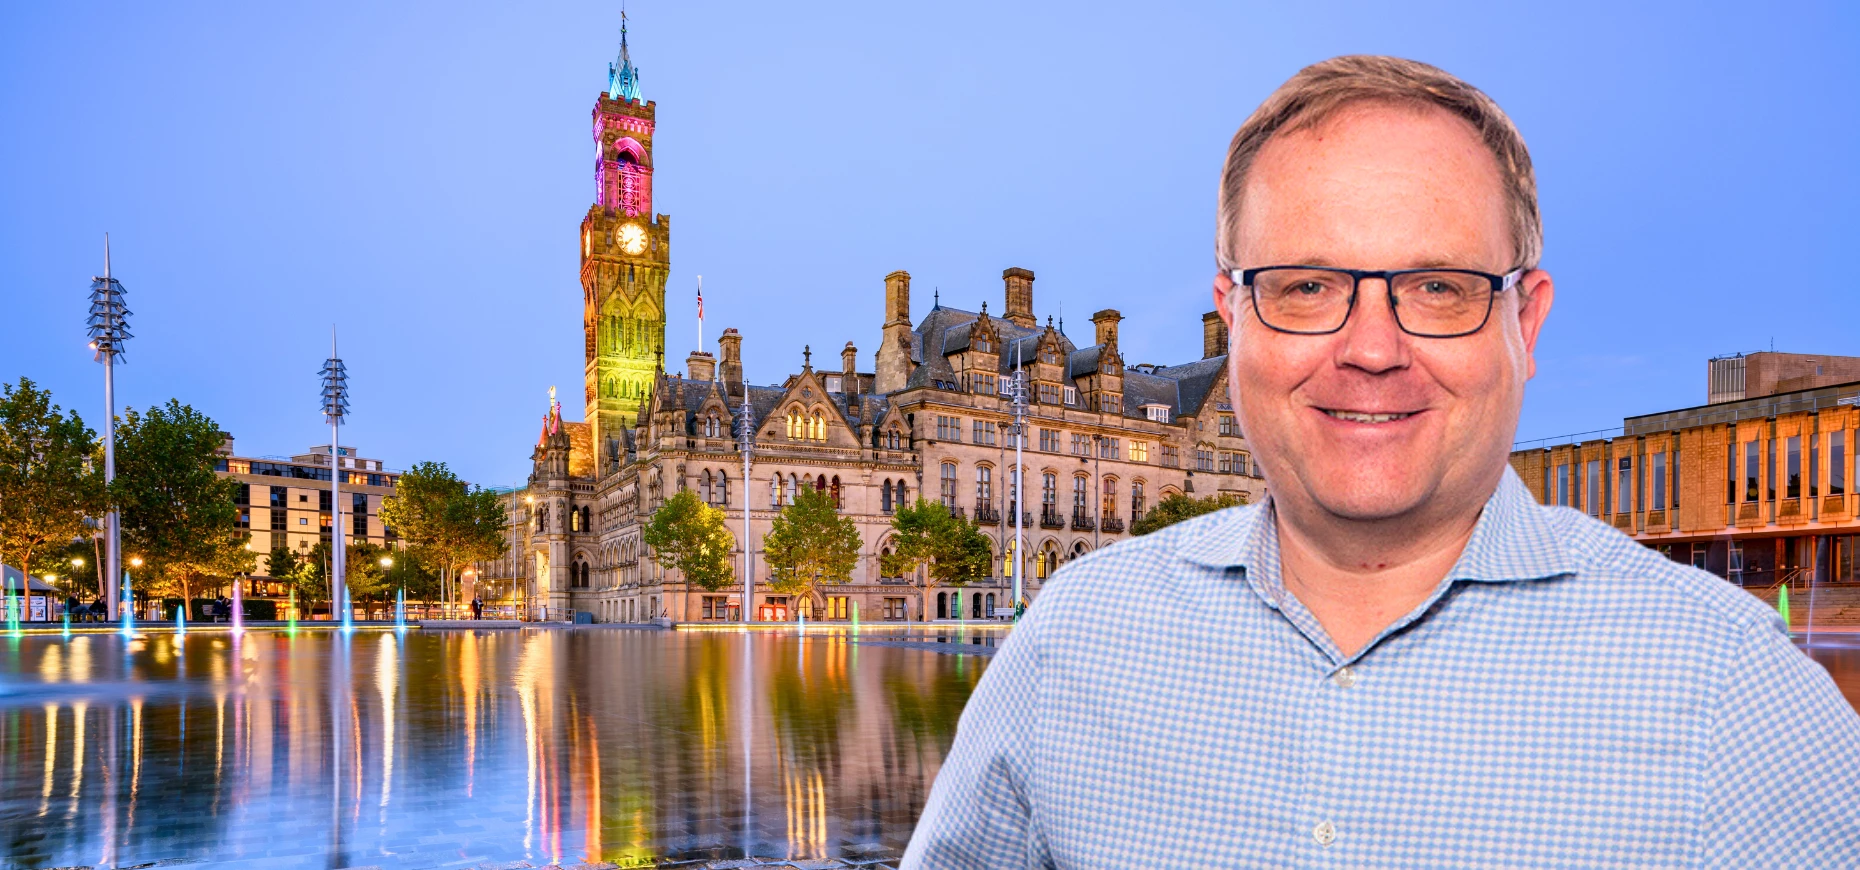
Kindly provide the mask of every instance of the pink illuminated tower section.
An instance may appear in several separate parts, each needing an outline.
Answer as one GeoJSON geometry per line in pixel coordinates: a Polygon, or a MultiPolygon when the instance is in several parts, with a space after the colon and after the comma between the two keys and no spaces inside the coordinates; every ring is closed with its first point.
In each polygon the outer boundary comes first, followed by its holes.
{"type": "Polygon", "coordinates": [[[595,196],[580,226],[581,281],[584,301],[584,339],[586,359],[584,397],[596,475],[611,473],[623,458],[624,430],[631,428],[664,355],[665,291],[669,270],[669,217],[655,213],[652,192],[656,104],[641,97],[639,70],[631,60],[624,14],[619,51],[609,69],[607,87],[598,95],[591,116],[595,153],[595,196]]]}

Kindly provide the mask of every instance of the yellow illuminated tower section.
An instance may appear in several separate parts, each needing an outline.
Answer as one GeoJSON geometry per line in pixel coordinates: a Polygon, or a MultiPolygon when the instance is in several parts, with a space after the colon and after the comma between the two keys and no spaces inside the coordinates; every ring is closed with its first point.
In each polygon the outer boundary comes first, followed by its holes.
{"type": "Polygon", "coordinates": [[[592,428],[592,445],[598,454],[598,474],[610,473],[624,453],[624,430],[631,428],[664,354],[665,292],[669,266],[669,216],[653,213],[653,139],[656,105],[640,96],[638,71],[629,58],[624,13],[619,56],[610,67],[608,88],[598,98],[592,114],[592,132],[596,145],[595,166],[596,198],[581,224],[580,244],[584,315],[586,420],[592,428]]]}

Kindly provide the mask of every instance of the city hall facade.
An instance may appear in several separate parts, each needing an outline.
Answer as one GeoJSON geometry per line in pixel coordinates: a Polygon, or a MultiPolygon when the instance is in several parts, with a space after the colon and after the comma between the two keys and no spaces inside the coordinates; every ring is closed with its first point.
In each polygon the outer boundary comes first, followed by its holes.
{"type": "Polygon", "coordinates": [[[1202,318],[1202,357],[1169,365],[1127,362],[1120,348],[1121,313],[1107,309],[1092,315],[1089,342],[1081,345],[1035,306],[1035,274],[1026,268],[1006,268],[993,314],[987,300],[971,309],[937,304],[913,320],[911,276],[902,270],[872,280],[885,305],[875,351],[863,357],[853,340],[834,351],[793,347],[797,368],[776,381],[746,381],[741,344],[755,336],[726,328],[713,351],[693,351],[678,372],[665,366],[666,286],[671,266],[671,220],[653,209],[655,102],[642,100],[623,32],[621,50],[592,112],[596,194],[578,230],[584,357],[582,422],[565,420],[554,397],[545,413],[526,485],[504,495],[510,523],[509,556],[476,566],[478,588],[502,590],[532,619],[731,621],[744,616],[743,583],[709,592],[658,566],[640,537],[654,510],[681,490],[727,512],[730,534],[740,540],[747,501],[756,618],[848,619],[856,610],[865,621],[979,617],[1010,605],[1012,574],[1021,571],[1029,596],[1059,564],[1128,537],[1130,525],[1168,494],[1261,499],[1266,488],[1228,404],[1225,327],[1213,313],[1202,318]],[[820,600],[801,602],[770,590],[759,546],[772,521],[803,486],[827,491],[860,531],[861,554],[848,582],[825,584],[820,600]],[[965,589],[960,615],[948,588],[920,594],[909,578],[883,576],[894,511],[922,497],[978,523],[990,541],[994,568],[965,589]],[[1019,371],[1027,388],[1022,471],[1026,497],[1014,491],[1013,409],[1005,390],[1019,371]],[[744,479],[743,434],[752,442],[749,476],[744,479]],[[1016,513],[1026,552],[1014,551],[1016,513]]]}

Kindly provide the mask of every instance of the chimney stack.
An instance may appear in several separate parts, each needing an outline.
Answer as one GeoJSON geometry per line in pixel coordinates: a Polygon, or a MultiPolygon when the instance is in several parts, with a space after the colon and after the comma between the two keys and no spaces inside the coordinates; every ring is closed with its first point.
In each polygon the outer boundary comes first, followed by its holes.
{"type": "Polygon", "coordinates": [[[1228,329],[1218,312],[1210,311],[1203,315],[1204,352],[1203,360],[1226,354],[1228,350],[1228,329]]]}
{"type": "Polygon", "coordinates": [[[708,382],[714,380],[716,368],[716,362],[714,356],[707,351],[692,351],[687,360],[687,374],[690,380],[697,383],[708,382]]]}
{"type": "Polygon", "coordinates": [[[742,365],[740,351],[742,338],[737,329],[732,327],[726,329],[718,341],[721,355],[720,370],[720,377],[728,394],[734,397],[742,397],[744,388],[742,365]]]}
{"type": "Polygon", "coordinates": [[[910,318],[910,275],[900,269],[885,276],[885,304],[886,318],[875,362],[875,392],[886,394],[903,389],[913,370],[913,334],[910,318]]]}
{"type": "Polygon", "coordinates": [[[1122,318],[1121,314],[1115,309],[1104,309],[1094,314],[1091,319],[1096,328],[1096,344],[1102,346],[1108,346],[1116,343],[1118,325],[1122,318]]]}
{"type": "Polygon", "coordinates": [[[1032,297],[1032,287],[1035,276],[1031,270],[1013,266],[1003,272],[1006,302],[1004,319],[1022,328],[1032,329],[1037,327],[1037,322],[1033,314],[1032,297]]]}

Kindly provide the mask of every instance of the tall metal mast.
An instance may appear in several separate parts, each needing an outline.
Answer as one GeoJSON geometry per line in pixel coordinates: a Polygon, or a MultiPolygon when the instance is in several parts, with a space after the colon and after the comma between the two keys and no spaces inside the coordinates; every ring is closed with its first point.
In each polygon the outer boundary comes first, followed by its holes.
{"type": "Polygon", "coordinates": [[[352,626],[345,579],[345,548],[341,525],[340,481],[342,476],[339,441],[339,427],[348,409],[348,394],[346,368],[337,354],[335,331],[332,327],[332,352],[321,371],[323,412],[332,429],[330,451],[331,465],[331,599],[333,608],[340,608],[342,625],[346,630],[352,626]]]}
{"type": "MultiPolygon", "coordinates": [[[[104,398],[107,414],[103,425],[104,443],[104,472],[106,485],[115,479],[113,369],[115,358],[123,353],[121,345],[132,336],[128,328],[129,311],[122,300],[126,290],[112,276],[108,233],[105,234],[105,268],[102,276],[92,279],[88,325],[90,346],[104,367],[104,398]]],[[[104,584],[100,584],[99,594],[106,598],[109,617],[113,621],[119,617],[119,607],[128,605],[130,590],[122,568],[120,514],[113,506],[105,518],[107,551],[104,584]],[[109,583],[120,583],[120,595],[112,593],[104,586],[109,583]]]]}

